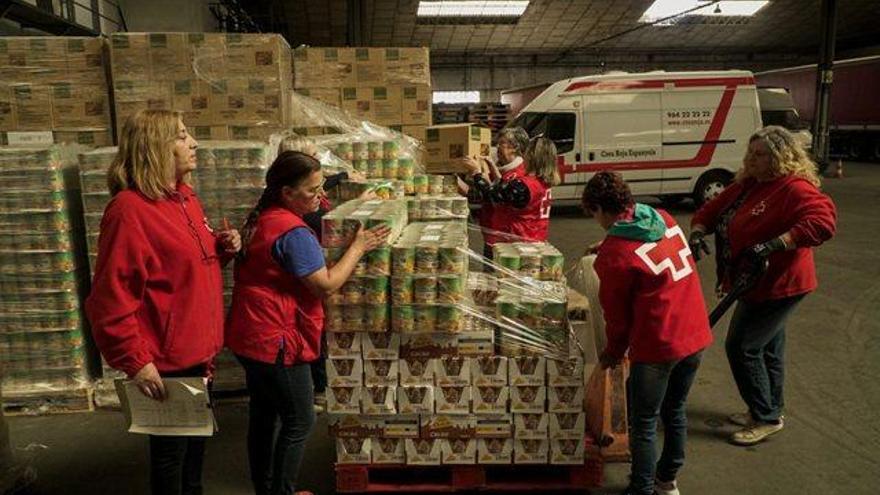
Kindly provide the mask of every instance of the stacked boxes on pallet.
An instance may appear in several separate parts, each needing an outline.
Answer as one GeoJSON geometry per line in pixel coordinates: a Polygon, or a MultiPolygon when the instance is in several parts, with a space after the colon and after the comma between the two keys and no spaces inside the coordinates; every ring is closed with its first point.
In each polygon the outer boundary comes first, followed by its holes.
{"type": "Polygon", "coordinates": [[[106,80],[102,38],[64,37],[2,37],[0,41],[0,144],[17,145],[63,143],[77,143],[92,146],[105,146],[112,143],[109,96],[106,80]]]}
{"type": "Polygon", "coordinates": [[[360,120],[371,121],[404,133],[421,140],[425,140],[425,128],[431,124],[431,93],[429,50],[425,48],[303,48],[294,49],[293,62],[294,81],[297,92],[344,110],[360,120]]]}
{"type": "Polygon", "coordinates": [[[87,378],[81,315],[78,295],[85,272],[78,265],[74,250],[76,239],[74,234],[76,214],[70,212],[77,209],[67,197],[75,187],[65,177],[60,149],[56,147],[23,149],[7,148],[0,150],[0,284],[0,364],[4,369],[2,388],[7,403],[35,395],[69,392],[84,399],[83,391],[87,378]]]}
{"type": "Polygon", "coordinates": [[[292,88],[290,69],[290,49],[283,37],[275,34],[166,33],[114,33],[110,40],[111,67],[117,131],[121,128],[128,116],[140,109],[171,109],[184,111],[184,121],[197,139],[223,140],[227,139],[262,140],[286,126],[289,121],[289,95],[292,88]]]}

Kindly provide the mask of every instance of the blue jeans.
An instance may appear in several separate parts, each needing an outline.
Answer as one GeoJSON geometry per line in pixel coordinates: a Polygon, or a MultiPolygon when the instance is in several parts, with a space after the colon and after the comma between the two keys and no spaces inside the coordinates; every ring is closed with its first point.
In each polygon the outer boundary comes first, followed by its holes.
{"type": "Polygon", "coordinates": [[[739,301],[731,320],[725,345],[730,366],[740,394],[746,404],[753,419],[760,422],[777,423],[784,408],[783,388],[784,376],[784,362],[785,324],[788,317],[805,295],[799,295],[791,297],[755,303],[739,301]]]}
{"type": "Polygon", "coordinates": [[[262,363],[237,355],[245,370],[248,390],[250,394],[248,440],[248,449],[251,477],[256,495],[292,495],[295,491],[306,442],[315,422],[313,385],[310,365],[308,363],[285,366],[280,352],[275,364],[262,363]],[[281,425],[276,437],[276,423],[280,417],[281,425]]]}
{"type": "Polygon", "coordinates": [[[660,363],[632,363],[627,386],[630,427],[629,435],[632,458],[630,492],[636,495],[651,495],[654,491],[655,478],[664,481],[673,481],[684,462],[687,431],[686,400],[701,360],[701,351],[679,360],[660,363]],[[664,428],[664,439],[662,453],[658,462],[656,455],[657,425],[658,416],[662,420],[664,428]]]}

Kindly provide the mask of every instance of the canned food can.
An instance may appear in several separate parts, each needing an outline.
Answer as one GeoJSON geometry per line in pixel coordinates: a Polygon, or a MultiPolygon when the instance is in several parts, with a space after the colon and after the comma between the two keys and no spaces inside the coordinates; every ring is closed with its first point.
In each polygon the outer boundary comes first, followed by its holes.
{"type": "Polygon", "coordinates": [[[433,195],[440,195],[444,193],[444,176],[440,175],[430,175],[429,178],[429,193],[433,195]]]}
{"type": "Polygon", "coordinates": [[[415,270],[416,256],[416,248],[412,246],[396,246],[392,248],[392,272],[395,276],[400,275],[412,274],[415,270]]]}
{"type": "Polygon", "coordinates": [[[387,179],[392,180],[396,179],[398,175],[398,160],[395,158],[386,158],[382,160],[382,174],[383,178],[387,179]]]}
{"type": "Polygon", "coordinates": [[[414,277],[407,275],[397,276],[392,278],[391,287],[391,299],[393,305],[406,304],[412,304],[414,297],[414,277]]]}
{"type": "Polygon", "coordinates": [[[436,302],[437,298],[438,278],[433,276],[421,276],[415,278],[413,284],[413,298],[414,302],[424,304],[431,304],[436,302]]]}
{"type": "Polygon", "coordinates": [[[424,175],[415,175],[413,179],[415,194],[429,194],[429,181],[428,176],[424,175]]]}
{"type": "Polygon", "coordinates": [[[350,279],[349,281],[345,282],[342,288],[343,296],[345,304],[360,304],[363,300],[363,287],[360,279],[350,279]]]}
{"type": "Polygon", "coordinates": [[[374,249],[367,253],[367,272],[371,275],[383,275],[387,276],[391,274],[391,248],[387,247],[380,247],[374,249]]]}
{"type": "Polygon", "coordinates": [[[439,303],[456,303],[460,301],[464,298],[464,287],[462,278],[459,276],[442,276],[437,278],[437,294],[436,298],[439,303]]]}
{"type": "Polygon", "coordinates": [[[542,256],[541,273],[541,280],[560,280],[563,278],[564,270],[564,257],[560,254],[546,254],[542,256]]]}
{"type": "Polygon", "coordinates": [[[460,250],[457,246],[455,247],[450,246],[448,247],[440,247],[438,252],[439,264],[439,272],[444,273],[464,273],[466,266],[466,262],[465,253],[460,250]]]}
{"type": "Polygon", "coordinates": [[[498,317],[502,324],[510,324],[509,320],[518,321],[520,317],[520,308],[517,302],[513,300],[503,300],[499,299],[496,304],[498,317]]]}
{"type": "Polygon", "coordinates": [[[326,306],[324,322],[326,331],[337,332],[343,331],[344,327],[344,320],[342,307],[332,303],[331,303],[326,306]]]}
{"type": "Polygon", "coordinates": [[[519,272],[521,268],[521,259],[519,255],[515,253],[496,253],[495,258],[495,262],[500,266],[507,269],[515,272],[519,272]]]}
{"type": "Polygon", "coordinates": [[[437,218],[437,204],[435,199],[431,198],[420,198],[420,208],[422,212],[422,218],[426,220],[433,219],[437,218]]]}
{"type": "Polygon", "coordinates": [[[343,306],[343,331],[364,331],[364,318],[365,314],[364,310],[364,306],[353,304],[343,306]]]}
{"type": "Polygon", "coordinates": [[[398,179],[410,179],[414,177],[415,171],[415,164],[412,158],[398,158],[398,179]]]}
{"type": "Polygon", "coordinates": [[[352,167],[358,172],[366,176],[369,174],[369,161],[365,159],[355,159],[352,163],[352,167]]]}
{"type": "Polygon", "coordinates": [[[462,216],[466,217],[470,213],[467,200],[466,198],[454,198],[452,201],[452,211],[454,215],[458,216],[462,216]]]}
{"type": "Polygon", "coordinates": [[[415,273],[432,274],[437,272],[439,265],[439,248],[435,245],[424,245],[416,247],[415,256],[415,273]]]}
{"type": "Polygon", "coordinates": [[[416,306],[414,312],[415,328],[418,333],[430,333],[436,331],[436,306],[416,306]]]}
{"type": "Polygon", "coordinates": [[[410,221],[414,221],[421,220],[422,216],[421,201],[415,198],[407,198],[407,209],[408,217],[410,221]]]}
{"type": "Polygon", "coordinates": [[[368,178],[379,179],[383,178],[383,163],[381,159],[374,159],[372,158],[367,160],[367,174],[368,178]]]}
{"type": "Polygon", "coordinates": [[[367,160],[369,157],[368,147],[366,142],[357,141],[352,143],[353,157],[354,160],[357,161],[367,160]]]}
{"type": "Polygon", "coordinates": [[[415,329],[415,316],[414,307],[409,305],[392,306],[392,330],[396,332],[405,333],[412,333],[415,329]]]}
{"type": "Polygon", "coordinates": [[[435,201],[435,216],[439,218],[445,218],[449,217],[453,215],[452,208],[452,198],[437,198],[435,201]]]}
{"type": "Polygon", "coordinates": [[[362,279],[364,290],[363,302],[369,304],[386,304],[388,299],[388,277],[381,276],[379,277],[370,277],[362,279]]]}
{"type": "Polygon", "coordinates": [[[435,329],[437,332],[452,333],[458,333],[462,331],[464,326],[464,312],[459,306],[438,306],[436,309],[435,329]]]}
{"type": "Polygon", "coordinates": [[[400,154],[400,142],[396,141],[385,141],[382,145],[382,153],[385,158],[397,158],[400,154]]]}
{"type": "Polygon", "coordinates": [[[382,142],[371,142],[373,141],[367,143],[367,152],[368,154],[367,159],[372,160],[381,160],[383,157],[382,142]]]}
{"type": "Polygon", "coordinates": [[[351,143],[344,142],[342,143],[338,143],[336,147],[336,155],[340,158],[351,163],[354,159],[353,147],[351,143]]]}
{"type": "Polygon", "coordinates": [[[366,306],[364,318],[365,330],[371,332],[384,332],[388,331],[389,324],[388,313],[388,306],[383,304],[384,305],[372,305],[366,306]]]}
{"type": "MultiPolygon", "coordinates": [[[[400,177],[401,180],[403,185],[404,193],[406,195],[415,195],[415,186],[412,177],[400,177]]],[[[400,176],[400,168],[398,168],[398,172],[400,176]]]]}

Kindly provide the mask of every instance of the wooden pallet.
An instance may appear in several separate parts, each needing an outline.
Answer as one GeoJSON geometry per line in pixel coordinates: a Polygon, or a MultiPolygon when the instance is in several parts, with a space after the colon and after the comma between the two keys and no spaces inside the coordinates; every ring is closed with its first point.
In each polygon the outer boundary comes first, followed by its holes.
{"type": "Polygon", "coordinates": [[[93,390],[89,387],[58,391],[45,391],[25,393],[12,393],[4,394],[2,402],[3,414],[9,416],[17,416],[82,413],[94,411],[93,390]]]}
{"type": "Polygon", "coordinates": [[[344,464],[336,464],[336,492],[341,493],[414,493],[418,492],[449,493],[472,491],[495,493],[509,493],[535,491],[542,493],[554,492],[587,493],[590,488],[597,488],[602,485],[604,464],[600,458],[589,459],[584,465],[446,465],[431,466],[344,464]]]}

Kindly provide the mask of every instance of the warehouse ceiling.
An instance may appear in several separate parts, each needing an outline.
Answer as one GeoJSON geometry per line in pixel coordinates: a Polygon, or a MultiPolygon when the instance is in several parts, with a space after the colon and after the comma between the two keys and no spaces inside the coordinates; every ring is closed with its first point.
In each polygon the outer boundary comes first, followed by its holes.
{"type": "MultiPolygon", "coordinates": [[[[482,55],[523,53],[572,55],[582,52],[616,52],[761,53],[765,52],[816,53],[820,37],[820,0],[773,0],[753,17],[687,18],[673,26],[646,26],[638,20],[654,0],[533,0],[517,24],[479,25],[428,25],[417,23],[416,12],[419,0],[262,0],[244,4],[274,4],[273,16],[277,23],[283,19],[285,33],[292,45],[341,46],[346,44],[348,9],[350,3],[361,1],[361,44],[372,46],[429,46],[435,55],[470,54],[482,55]]],[[[880,45],[880,0],[838,0],[837,51],[880,45]]]]}

